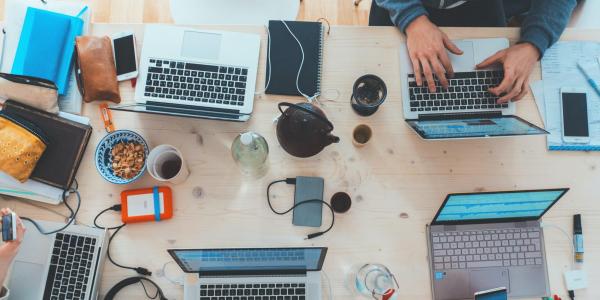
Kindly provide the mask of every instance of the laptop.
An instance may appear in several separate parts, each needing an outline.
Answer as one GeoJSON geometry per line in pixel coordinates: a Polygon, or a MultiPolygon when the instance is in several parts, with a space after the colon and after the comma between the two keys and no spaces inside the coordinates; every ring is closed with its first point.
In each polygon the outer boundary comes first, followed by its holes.
{"type": "Polygon", "coordinates": [[[499,287],[506,287],[509,298],[522,298],[526,297],[537,298],[550,295],[544,240],[539,220],[569,189],[550,189],[546,190],[536,190],[458,194],[448,195],[431,223],[427,228],[429,261],[432,284],[433,300],[473,299],[474,293],[499,287]]]}
{"type": "Polygon", "coordinates": [[[241,248],[219,249],[173,249],[167,250],[185,273],[198,273],[199,280],[193,284],[186,281],[184,288],[184,300],[193,300],[262,299],[279,299],[318,300],[322,299],[321,271],[328,248],[310,248],[241,248]]]}
{"type": "Polygon", "coordinates": [[[235,121],[249,121],[253,106],[260,47],[260,35],[254,34],[203,30],[163,25],[146,25],[141,55],[138,81],[135,91],[135,104],[126,104],[112,107],[110,109],[177,116],[235,121]]]}
{"type": "Polygon", "coordinates": [[[490,39],[476,39],[458,40],[453,42],[465,53],[459,55],[449,54],[455,74],[453,78],[449,79],[449,90],[444,90],[439,81],[435,79],[436,93],[431,93],[425,83],[422,87],[417,86],[411,62],[405,45],[400,47],[401,86],[405,121],[422,138],[428,140],[441,140],[463,138],[503,137],[548,134],[548,132],[516,116],[516,105],[512,102],[501,104],[497,104],[498,97],[488,92],[489,88],[499,85],[503,78],[503,70],[498,68],[494,69],[476,70],[476,65],[495,53],[509,46],[509,41],[504,38],[494,38],[490,39]]]}
{"type": "MultiPolygon", "coordinates": [[[[97,299],[100,281],[108,243],[108,236],[105,230],[85,226],[71,225],[64,230],[56,234],[44,235],[34,228],[27,231],[13,265],[8,286],[10,290],[11,299],[97,299]]],[[[61,223],[36,221],[44,230],[48,231],[65,226],[61,223]]]]}

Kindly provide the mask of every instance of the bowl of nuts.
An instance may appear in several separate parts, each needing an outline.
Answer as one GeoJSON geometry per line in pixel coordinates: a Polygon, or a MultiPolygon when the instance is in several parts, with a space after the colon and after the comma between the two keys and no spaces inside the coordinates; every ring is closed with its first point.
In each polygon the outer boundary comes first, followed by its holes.
{"type": "Polygon", "coordinates": [[[127,184],[133,182],[143,175],[146,168],[146,161],[149,151],[146,141],[138,134],[132,131],[126,130],[118,130],[110,133],[101,140],[96,149],[95,158],[96,168],[104,179],[115,184],[127,184]]]}

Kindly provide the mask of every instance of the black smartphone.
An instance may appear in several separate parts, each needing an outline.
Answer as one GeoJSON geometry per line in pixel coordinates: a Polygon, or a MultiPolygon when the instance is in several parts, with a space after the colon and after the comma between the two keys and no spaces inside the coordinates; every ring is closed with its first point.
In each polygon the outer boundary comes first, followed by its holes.
{"type": "MultiPolygon", "coordinates": [[[[323,200],[324,183],[324,179],[319,177],[304,177],[300,176],[296,178],[294,202],[296,204],[309,200],[323,200]]],[[[312,202],[297,206],[293,211],[293,219],[292,221],[293,225],[299,226],[320,227],[322,223],[322,210],[323,204],[319,202],[312,202]]]]}
{"type": "Polygon", "coordinates": [[[16,224],[16,217],[15,213],[11,212],[12,213],[2,216],[2,237],[3,241],[11,241],[16,239],[17,237],[16,224]]]}

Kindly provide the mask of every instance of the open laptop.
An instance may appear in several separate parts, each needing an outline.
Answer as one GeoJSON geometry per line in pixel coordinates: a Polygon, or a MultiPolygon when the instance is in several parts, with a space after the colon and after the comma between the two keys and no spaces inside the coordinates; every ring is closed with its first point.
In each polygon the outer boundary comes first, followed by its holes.
{"type": "Polygon", "coordinates": [[[260,35],[254,34],[202,30],[164,25],[146,25],[140,62],[138,81],[135,92],[135,104],[127,104],[111,107],[111,109],[178,116],[236,121],[249,121],[253,106],[260,47],[260,35]]]}
{"type": "Polygon", "coordinates": [[[431,223],[427,228],[429,257],[432,286],[432,291],[435,300],[472,299],[475,292],[500,287],[507,287],[509,298],[522,298],[526,297],[537,298],[550,295],[543,235],[540,225],[540,219],[569,189],[549,189],[547,190],[536,190],[463,194],[449,194],[431,223]]]}
{"type": "MultiPolygon", "coordinates": [[[[106,254],[108,241],[108,236],[105,230],[77,225],[71,225],[59,233],[48,235],[43,235],[31,225],[24,238],[18,254],[14,261],[8,286],[10,293],[11,299],[96,299],[99,291],[99,284],[106,254]]],[[[36,221],[44,230],[49,231],[62,227],[62,223],[36,221]]]]}
{"type": "Polygon", "coordinates": [[[184,288],[184,300],[225,300],[234,298],[261,299],[281,299],[318,300],[322,299],[321,277],[320,273],[328,248],[232,248],[230,249],[173,249],[167,250],[185,273],[198,273],[199,280],[193,284],[186,281],[184,288]]]}
{"type": "Polygon", "coordinates": [[[453,78],[449,79],[449,87],[447,91],[443,89],[440,83],[436,78],[436,92],[431,94],[425,82],[421,87],[417,86],[411,62],[406,45],[400,46],[400,58],[401,82],[404,116],[407,123],[418,135],[427,140],[515,136],[547,134],[548,132],[514,115],[516,111],[515,103],[497,104],[498,97],[488,92],[488,88],[496,86],[503,80],[503,69],[494,69],[476,70],[476,65],[488,57],[509,46],[509,41],[504,38],[494,38],[492,39],[477,39],[459,40],[454,42],[464,53],[460,55],[449,54],[455,74],[453,78]]]}

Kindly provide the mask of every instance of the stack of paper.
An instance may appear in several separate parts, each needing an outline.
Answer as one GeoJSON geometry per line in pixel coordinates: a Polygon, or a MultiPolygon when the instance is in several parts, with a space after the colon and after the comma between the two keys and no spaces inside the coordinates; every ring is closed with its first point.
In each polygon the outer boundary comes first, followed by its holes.
{"type": "MultiPolygon", "coordinates": [[[[577,67],[577,62],[582,61],[586,64],[597,64],[596,60],[600,53],[600,43],[583,41],[566,41],[557,43],[547,50],[542,61],[542,81],[534,82],[530,85],[538,107],[546,128],[550,133],[547,137],[548,150],[577,151],[600,151],[600,97],[597,93],[588,83],[584,75],[577,67]],[[573,87],[583,89],[587,91],[588,112],[589,118],[590,143],[585,145],[579,144],[566,144],[562,138],[562,121],[560,103],[560,91],[561,87],[573,87]]],[[[592,76],[600,79],[600,66],[592,76]]]]}
{"type": "MultiPolygon", "coordinates": [[[[37,8],[68,15],[75,16],[87,6],[84,3],[72,1],[46,0],[45,3],[39,0],[6,0],[5,5],[4,28],[6,35],[3,50],[3,58],[1,68],[2,72],[10,73],[15,56],[28,7],[37,8]]],[[[77,114],[81,114],[82,106],[82,97],[77,88],[75,72],[71,70],[71,75],[68,84],[68,88],[65,94],[59,97],[59,106],[61,111],[77,114]]],[[[91,14],[89,8],[80,18],[84,20],[83,31],[84,35],[88,33],[91,14]]]]}

